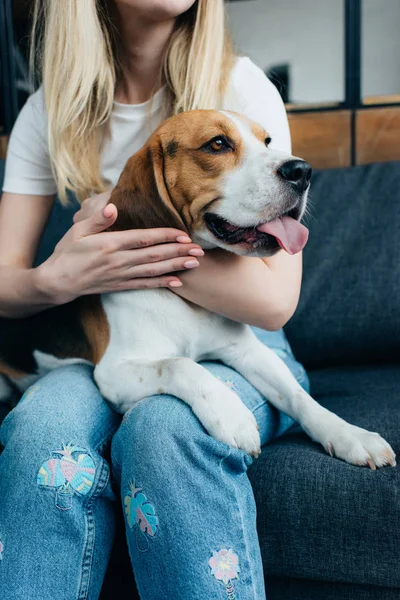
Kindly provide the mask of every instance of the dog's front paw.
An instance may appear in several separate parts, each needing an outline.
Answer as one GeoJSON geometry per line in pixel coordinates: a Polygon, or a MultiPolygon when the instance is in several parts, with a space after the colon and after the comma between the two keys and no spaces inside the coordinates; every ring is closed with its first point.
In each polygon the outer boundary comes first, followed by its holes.
{"type": "Polygon", "coordinates": [[[214,436],[233,447],[240,449],[257,458],[261,452],[259,428],[255,418],[251,412],[244,406],[245,409],[241,415],[235,415],[235,419],[230,415],[221,424],[217,426],[217,434],[214,436]]]}
{"type": "Polygon", "coordinates": [[[343,423],[336,431],[331,431],[329,437],[329,441],[323,444],[326,450],[331,456],[335,456],[351,464],[358,466],[367,466],[374,470],[379,467],[392,466],[396,466],[396,456],[390,445],[377,433],[369,431],[347,423],[343,423]]]}
{"type": "Polygon", "coordinates": [[[224,393],[210,401],[204,401],[192,408],[210,435],[214,437],[218,440],[231,446],[242,450],[251,455],[256,457],[261,453],[259,428],[255,418],[249,409],[245,406],[237,395],[228,389],[224,393]]]}

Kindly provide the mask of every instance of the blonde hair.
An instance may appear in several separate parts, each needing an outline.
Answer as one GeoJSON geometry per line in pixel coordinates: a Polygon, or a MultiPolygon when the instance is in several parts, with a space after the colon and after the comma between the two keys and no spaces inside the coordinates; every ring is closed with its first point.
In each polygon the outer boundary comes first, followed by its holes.
{"type": "MultiPolygon", "coordinates": [[[[119,40],[109,12],[109,0],[36,0],[33,18],[31,53],[31,63],[43,84],[48,123],[48,147],[59,196],[62,202],[67,202],[67,189],[81,200],[93,193],[104,191],[107,186],[100,173],[100,155],[104,132],[112,111],[115,89],[121,78],[119,40]]],[[[233,61],[233,53],[225,24],[224,0],[197,0],[191,8],[177,19],[176,26],[166,49],[160,76],[168,91],[168,115],[199,108],[219,108],[228,83],[233,61]]]]}

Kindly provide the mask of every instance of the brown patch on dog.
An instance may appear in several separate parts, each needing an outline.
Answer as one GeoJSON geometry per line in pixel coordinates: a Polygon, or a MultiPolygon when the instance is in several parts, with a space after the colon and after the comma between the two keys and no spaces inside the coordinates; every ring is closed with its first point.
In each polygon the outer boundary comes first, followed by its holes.
{"type": "Polygon", "coordinates": [[[90,347],[90,357],[86,359],[96,365],[99,363],[105,352],[109,343],[110,335],[110,330],[108,321],[99,295],[85,296],[80,299],[80,304],[81,322],[90,347]]]}
{"type": "Polygon", "coordinates": [[[260,126],[256,124],[251,122],[251,129],[254,135],[265,145],[265,141],[269,136],[268,132],[267,132],[260,126]]]}
{"type": "Polygon", "coordinates": [[[161,377],[163,373],[162,368],[160,367],[157,372],[159,377],[161,377]]]}
{"type": "MultiPolygon", "coordinates": [[[[226,115],[218,111],[206,110],[196,110],[174,116],[163,122],[143,148],[128,160],[116,186],[111,194],[110,201],[115,204],[118,210],[118,218],[110,230],[141,229],[164,227],[174,227],[191,233],[204,227],[203,215],[205,211],[221,198],[224,175],[241,165],[245,151],[244,142],[235,122],[226,115]],[[229,139],[231,146],[230,150],[219,153],[209,152],[206,144],[216,137],[221,135],[229,139]]],[[[264,140],[266,135],[261,127],[254,125],[254,133],[264,140]]],[[[251,130],[252,124],[250,120],[244,119],[251,130]]]]}
{"type": "Polygon", "coordinates": [[[118,218],[110,230],[144,229],[162,227],[171,227],[186,231],[186,227],[171,201],[168,192],[165,187],[164,176],[164,164],[161,143],[158,136],[153,135],[148,144],[129,159],[110,198],[110,203],[114,203],[118,210],[118,218]]]}
{"type": "Polygon", "coordinates": [[[8,365],[4,362],[0,360],[0,374],[3,375],[10,377],[14,379],[19,379],[24,377],[28,375],[28,374],[18,370],[8,365]]]}

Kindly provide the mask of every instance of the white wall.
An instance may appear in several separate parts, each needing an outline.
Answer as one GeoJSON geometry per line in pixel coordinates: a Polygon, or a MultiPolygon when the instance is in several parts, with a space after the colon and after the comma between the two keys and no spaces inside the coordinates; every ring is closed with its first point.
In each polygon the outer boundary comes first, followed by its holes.
{"type": "Polygon", "coordinates": [[[254,0],[252,1],[227,3],[229,21],[238,50],[249,56],[264,70],[276,64],[289,63],[291,72],[291,102],[320,102],[344,99],[343,44],[343,4],[341,0],[254,0]]]}
{"type": "Polygon", "coordinates": [[[363,81],[363,96],[378,95],[400,94],[400,0],[364,0],[364,5],[362,67],[363,81]]]}
{"type": "MultiPolygon", "coordinates": [[[[291,71],[291,102],[321,102],[342,100],[344,96],[344,0],[254,0],[245,2],[227,3],[230,24],[238,50],[249,56],[265,70],[276,64],[289,63],[291,71]]],[[[363,47],[363,95],[375,95],[400,93],[400,0],[364,0],[363,47]]]]}

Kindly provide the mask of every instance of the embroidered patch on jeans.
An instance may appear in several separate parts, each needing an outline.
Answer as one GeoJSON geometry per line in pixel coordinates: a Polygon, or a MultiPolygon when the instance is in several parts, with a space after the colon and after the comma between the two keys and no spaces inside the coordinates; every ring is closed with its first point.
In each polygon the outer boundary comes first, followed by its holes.
{"type": "Polygon", "coordinates": [[[91,491],[95,476],[95,464],[92,458],[84,448],[70,444],[66,444],[62,449],[52,451],[53,457],[46,461],[40,466],[37,477],[37,482],[39,486],[51,487],[57,489],[56,502],[57,507],[64,510],[71,508],[71,502],[60,502],[60,498],[69,496],[72,501],[72,494],[76,492],[81,495],[86,495],[91,491]]]}
{"type": "Polygon", "coordinates": [[[0,539],[0,562],[3,558],[3,555],[4,547],[3,543],[0,539]]]}
{"type": "Polygon", "coordinates": [[[154,507],[148,500],[147,496],[142,492],[142,488],[137,488],[132,481],[129,486],[129,490],[124,499],[125,512],[128,524],[131,530],[135,527],[136,531],[136,540],[139,551],[146,551],[148,548],[148,539],[145,547],[140,547],[138,535],[140,531],[145,538],[155,536],[158,529],[159,521],[156,515],[154,507]]]}
{"type": "Polygon", "coordinates": [[[213,550],[213,556],[209,559],[208,563],[211,569],[211,572],[214,577],[225,585],[227,596],[229,600],[235,600],[235,592],[234,585],[232,581],[234,579],[239,579],[238,575],[240,571],[239,566],[239,559],[232,549],[222,549],[217,552],[213,550]]]}

